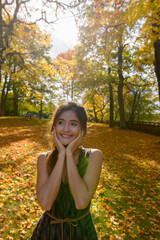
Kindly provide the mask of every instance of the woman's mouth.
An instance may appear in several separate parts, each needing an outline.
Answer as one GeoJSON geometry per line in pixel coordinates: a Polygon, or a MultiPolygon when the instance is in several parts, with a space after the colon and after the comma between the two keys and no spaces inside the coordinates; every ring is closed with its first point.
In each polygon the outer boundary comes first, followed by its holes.
{"type": "Polygon", "coordinates": [[[61,137],[67,139],[68,139],[73,136],[66,134],[61,134],[61,137]]]}

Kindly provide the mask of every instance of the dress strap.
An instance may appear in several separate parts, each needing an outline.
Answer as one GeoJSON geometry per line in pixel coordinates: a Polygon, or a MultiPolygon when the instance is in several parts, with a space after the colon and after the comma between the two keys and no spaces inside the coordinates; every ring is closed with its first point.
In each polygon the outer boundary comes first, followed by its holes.
{"type": "Polygon", "coordinates": [[[69,224],[70,232],[70,240],[71,240],[71,229],[72,225],[74,227],[78,226],[78,221],[82,219],[88,215],[89,213],[89,209],[86,213],[81,216],[74,219],[67,218],[63,219],[56,218],[56,217],[52,215],[48,212],[46,210],[47,215],[53,219],[53,220],[49,222],[52,224],[56,224],[61,223],[61,234],[62,232],[61,236],[61,239],[63,240],[63,223],[67,223],[69,224]]]}
{"type": "Polygon", "coordinates": [[[91,151],[91,148],[86,148],[88,149],[84,149],[86,150],[85,153],[85,154],[88,158],[91,151]]]}

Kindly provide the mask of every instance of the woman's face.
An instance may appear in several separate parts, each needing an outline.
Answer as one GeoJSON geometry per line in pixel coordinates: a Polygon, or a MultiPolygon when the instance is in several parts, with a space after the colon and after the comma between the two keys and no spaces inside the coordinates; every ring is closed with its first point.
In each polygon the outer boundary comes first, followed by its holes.
{"type": "Polygon", "coordinates": [[[81,129],[80,121],[79,120],[75,112],[71,110],[67,111],[64,111],[60,116],[55,125],[55,130],[58,138],[62,145],[67,145],[71,142],[76,138],[77,138],[81,129]]]}

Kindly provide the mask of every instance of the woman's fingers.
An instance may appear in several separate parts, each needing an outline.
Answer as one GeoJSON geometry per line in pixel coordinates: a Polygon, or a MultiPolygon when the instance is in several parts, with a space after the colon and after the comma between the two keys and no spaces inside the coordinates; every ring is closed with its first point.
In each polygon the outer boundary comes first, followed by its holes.
{"type": "Polygon", "coordinates": [[[55,129],[54,128],[53,133],[54,141],[55,145],[57,148],[59,152],[59,153],[63,151],[65,151],[65,147],[62,145],[57,136],[55,129]]]}
{"type": "Polygon", "coordinates": [[[79,133],[78,137],[71,142],[68,146],[66,150],[68,150],[72,152],[72,153],[82,144],[83,138],[80,133],[79,133]]]}

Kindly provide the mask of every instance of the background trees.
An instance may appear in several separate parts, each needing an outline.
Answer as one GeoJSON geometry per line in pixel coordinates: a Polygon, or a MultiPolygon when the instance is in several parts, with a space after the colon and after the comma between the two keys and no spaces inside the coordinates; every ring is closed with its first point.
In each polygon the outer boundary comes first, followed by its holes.
{"type": "Polygon", "coordinates": [[[133,1],[135,0],[125,1],[110,0],[106,2],[101,0],[91,1],[74,1],[67,4],[62,1],[45,1],[39,0],[31,11],[32,1],[2,1],[0,6],[1,12],[0,16],[2,20],[0,26],[0,56],[1,76],[0,95],[1,99],[0,110],[0,115],[18,115],[31,110],[39,113],[40,118],[44,111],[49,113],[55,105],[62,101],[69,100],[73,100],[82,102],[88,110],[89,118],[97,122],[101,122],[109,120],[110,126],[113,126],[114,120],[119,120],[121,129],[126,126],[126,121],[145,120],[156,120],[158,115],[159,71],[160,67],[159,60],[160,53],[159,46],[159,34],[160,4],[158,0],[133,1]],[[47,23],[51,22],[53,23],[58,19],[60,10],[73,9],[77,11],[75,15],[79,30],[79,42],[75,48],[64,53],[60,53],[57,57],[53,59],[49,56],[51,45],[50,37],[48,33],[41,30],[36,23],[42,20],[47,23]],[[54,13],[51,18],[50,13],[50,9],[54,13]],[[34,10],[34,16],[31,14],[34,10]]]}
{"type": "Polygon", "coordinates": [[[40,117],[42,110],[42,102],[46,99],[48,103],[52,101],[51,99],[56,96],[53,91],[55,89],[53,64],[49,56],[50,42],[49,34],[39,29],[37,24],[40,20],[47,24],[54,23],[58,20],[58,14],[67,10],[68,9],[73,9],[79,5],[81,1],[68,1],[67,3],[62,1],[57,1],[39,0],[35,1],[25,0],[0,0],[0,92],[1,101],[0,104],[0,115],[19,115],[27,107],[26,112],[30,109],[38,111],[37,104],[40,104],[40,117]]]}
{"type": "Polygon", "coordinates": [[[52,86],[49,86],[49,79],[54,79],[54,73],[50,58],[48,57],[48,53],[50,46],[50,40],[49,35],[41,32],[37,25],[28,25],[26,28],[26,24],[22,24],[13,32],[17,39],[13,39],[10,44],[10,48],[6,50],[6,54],[7,58],[5,61],[5,65],[2,65],[2,71],[4,78],[2,78],[1,86],[1,99],[0,114],[3,115],[8,114],[12,114],[16,116],[20,114],[20,112],[25,111],[25,108],[23,107],[23,103],[28,102],[28,106],[32,104],[32,109],[34,104],[34,103],[40,99],[41,90],[42,88],[44,92],[52,86]],[[7,98],[11,99],[9,100],[7,106],[7,98]]]}
{"type": "MultiPolygon", "coordinates": [[[[107,3],[103,1],[87,1],[87,2],[83,9],[80,9],[82,17],[79,22],[80,38],[80,48],[83,48],[84,59],[90,59],[93,64],[93,59],[97,58],[103,68],[109,69],[113,77],[112,82],[116,91],[114,99],[114,105],[118,104],[118,116],[115,112],[115,118],[120,120],[120,126],[125,128],[125,121],[130,120],[151,119],[147,113],[142,116],[142,115],[138,113],[138,107],[141,101],[145,102],[145,109],[149,108],[149,101],[152,100],[152,115],[155,109],[158,110],[158,106],[156,94],[157,83],[155,83],[156,79],[154,71],[154,67],[156,63],[156,54],[154,54],[154,42],[159,39],[158,32],[159,22],[158,24],[159,3],[152,1],[153,6],[150,10],[149,7],[150,1],[141,2],[129,1],[107,1],[107,3]],[[154,33],[153,28],[153,20],[158,26],[154,33]],[[155,13],[155,18],[153,18],[153,8],[155,13]]],[[[84,68],[80,68],[79,71],[82,72],[84,68]]],[[[104,77],[102,78],[107,80],[109,78],[104,77]]],[[[107,96],[109,92],[106,91],[107,96]]]]}

